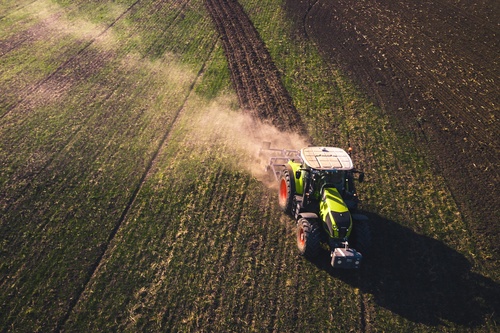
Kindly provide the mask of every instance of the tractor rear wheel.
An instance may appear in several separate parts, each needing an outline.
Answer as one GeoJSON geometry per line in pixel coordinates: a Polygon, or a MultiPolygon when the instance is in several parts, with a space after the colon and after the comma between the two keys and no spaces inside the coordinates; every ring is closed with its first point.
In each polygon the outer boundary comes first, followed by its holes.
{"type": "Polygon", "coordinates": [[[316,257],[319,253],[320,247],[320,231],[319,226],[316,220],[312,219],[300,218],[297,223],[297,244],[299,251],[299,253],[309,259],[316,257]]]}
{"type": "Polygon", "coordinates": [[[279,205],[283,212],[287,214],[292,214],[293,206],[293,197],[295,194],[295,181],[291,176],[291,172],[287,167],[281,174],[279,190],[279,205]]]}

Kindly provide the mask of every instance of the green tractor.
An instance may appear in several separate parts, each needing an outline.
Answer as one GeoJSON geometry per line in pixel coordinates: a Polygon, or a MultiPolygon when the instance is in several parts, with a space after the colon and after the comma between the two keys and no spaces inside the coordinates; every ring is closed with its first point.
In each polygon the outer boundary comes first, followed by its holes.
{"type": "Polygon", "coordinates": [[[294,217],[297,222],[297,243],[300,254],[309,259],[316,257],[320,252],[321,244],[325,244],[331,252],[331,264],[334,268],[359,269],[363,257],[362,253],[367,253],[371,244],[371,235],[367,217],[356,213],[359,200],[356,193],[354,181],[357,174],[357,182],[362,182],[365,174],[354,169],[350,155],[344,149],[333,147],[308,147],[300,150],[270,149],[270,143],[266,143],[260,152],[270,154],[269,162],[265,167],[279,182],[279,205],[284,212],[294,217]]]}

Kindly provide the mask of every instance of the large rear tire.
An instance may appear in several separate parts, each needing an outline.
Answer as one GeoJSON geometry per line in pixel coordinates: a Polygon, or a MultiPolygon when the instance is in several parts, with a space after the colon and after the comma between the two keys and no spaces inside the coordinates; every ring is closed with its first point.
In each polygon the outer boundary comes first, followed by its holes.
{"type": "Polygon", "coordinates": [[[299,251],[299,253],[309,259],[316,257],[319,253],[320,249],[320,231],[319,226],[316,220],[312,219],[300,218],[297,223],[297,244],[299,251]]]}
{"type": "Polygon", "coordinates": [[[293,198],[295,194],[295,182],[291,175],[291,168],[286,168],[281,174],[280,180],[279,193],[279,205],[283,212],[287,214],[291,215],[293,210],[293,198]]]}

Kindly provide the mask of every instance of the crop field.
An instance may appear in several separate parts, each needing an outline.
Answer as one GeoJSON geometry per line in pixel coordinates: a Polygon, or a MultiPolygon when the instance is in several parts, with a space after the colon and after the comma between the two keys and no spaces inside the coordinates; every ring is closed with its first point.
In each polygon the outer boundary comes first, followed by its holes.
{"type": "Polygon", "coordinates": [[[5,0],[0,3],[0,332],[141,332],[495,332],[500,328],[500,272],[498,264],[499,181],[498,66],[499,7],[496,1],[427,1],[420,6],[411,1],[369,1],[207,0],[5,0]],[[270,141],[274,147],[299,149],[308,145],[352,147],[355,166],[366,173],[366,181],[358,185],[362,212],[370,218],[374,246],[360,271],[336,271],[329,266],[329,254],[324,251],[313,262],[302,258],[296,248],[294,221],[279,210],[275,183],[264,172],[265,161],[257,154],[263,141],[270,141]]]}

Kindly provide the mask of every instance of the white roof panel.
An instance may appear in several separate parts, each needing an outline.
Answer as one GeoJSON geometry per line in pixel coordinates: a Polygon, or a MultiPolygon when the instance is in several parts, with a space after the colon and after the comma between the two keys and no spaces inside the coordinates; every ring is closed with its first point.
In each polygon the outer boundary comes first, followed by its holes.
{"type": "Polygon", "coordinates": [[[345,150],[340,148],[332,147],[308,147],[301,150],[301,156],[304,161],[304,163],[312,168],[320,170],[330,170],[334,169],[339,170],[351,170],[353,166],[352,160],[345,150]]]}

